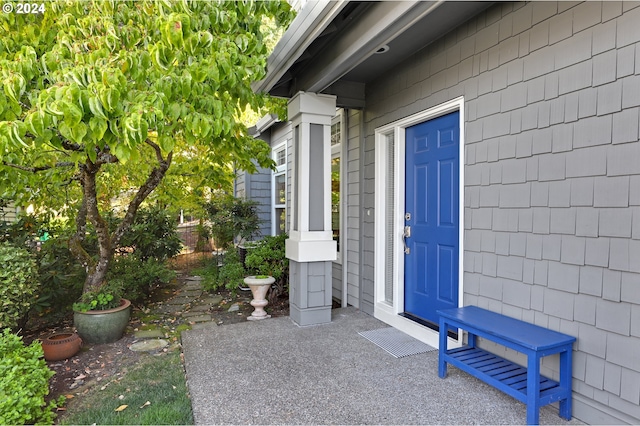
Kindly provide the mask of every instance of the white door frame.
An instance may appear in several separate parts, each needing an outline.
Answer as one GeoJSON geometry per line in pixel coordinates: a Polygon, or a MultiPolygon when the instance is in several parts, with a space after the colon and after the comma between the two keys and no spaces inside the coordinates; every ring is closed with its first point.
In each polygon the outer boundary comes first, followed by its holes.
{"type": "Polygon", "coordinates": [[[375,273],[374,296],[374,317],[436,348],[439,344],[437,332],[416,322],[399,315],[404,312],[404,254],[402,248],[402,232],[404,227],[405,185],[405,130],[409,127],[452,112],[459,111],[459,186],[459,232],[458,305],[463,306],[463,264],[464,204],[464,98],[460,97],[375,129],[375,273]],[[394,142],[393,158],[394,208],[393,235],[387,235],[386,228],[387,219],[385,205],[387,194],[386,182],[387,182],[388,143],[392,137],[394,142]],[[385,282],[387,263],[385,252],[385,247],[394,247],[393,258],[393,303],[385,301],[385,282]]]}

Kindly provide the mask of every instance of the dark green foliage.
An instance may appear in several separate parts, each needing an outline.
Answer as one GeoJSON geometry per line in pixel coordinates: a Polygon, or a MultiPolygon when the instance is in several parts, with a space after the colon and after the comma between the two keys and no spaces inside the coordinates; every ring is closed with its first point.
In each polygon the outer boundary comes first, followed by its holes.
{"type": "Polygon", "coordinates": [[[180,252],[182,244],[177,232],[177,221],[173,218],[162,208],[157,206],[148,208],[139,211],[133,224],[123,237],[121,241],[121,247],[131,248],[136,256],[144,262],[151,258],[159,261],[163,261],[176,255],[180,252]]]}
{"type": "Polygon", "coordinates": [[[65,313],[70,310],[73,303],[78,300],[82,292],[82,288],[86,275],[85,270],[78,264],[69,251],[66,237],[56,237],[42,243],[40,251],[36,251],[40,281],[39,297],[34,303],[34,309],[39,312],[50,311],[54,310],[61,314],[65,313]]]}
{"type": "Polygon", "coordinates": [[[248,249],[245,264],[250,275],[266,275],[274,277],[276,281],[273,286],[269,297],[273,299],[281,295],[288,294],[289,262],[285,255],[285,241],[288,237],[285,233],[278,236],[267,236],[248,249]]]}
{"type": "Polygon", "coordinates": [[[215,291],[218,287],[218,272],[219,268],[217,264],[217,259],[215,259],[205,266],[196,269],[191,272],[195,275],[201,276],[203,280],[202,283],[203,289],[207,291],[215,291]]]}
{"type": "Polygon", "coordinates": [[[221,196],[210,202],[204,204],[204,208],[207,212],[211,221],[211,233],[217,248],[226,249],[231,245],[236,237],[240,237],[241,239],[248,240],[259,234],[259,230],[260,220],[257,213],[257,202],[227,195],[221,196]]]}
{"type": "MultiPolygon", "coordinates": [[[[107,284],[96,293],[89,293],[82,295],[80,302],[74,305],[74,309],[83,311],[97,309],[109,309],[119,306],[121,297],[136,302],[142,301],[148,296],[155,285],[168,282],[175,277],[175,273],[166,267],[165,260],[179,253],[182,245],[177,232],[177,221],[173,218],[161,207],[156,206],[139,210],[134,223],[126,232],[121,241],[121,247],[116,251],[120,254],[112,259],[106,278],[107,284]]],[[[88,243],[86,249],[89,253],[97,252],[97,239],[93,230],[86,240],[88,243]]],[[[109,225],[109,229],[115,231],[122,219],[107,214],[106,219],[109,225]]]]}
{"type": "Polygon", "coordinates": [[[87,292],[82,294],[78,302],[73,304],[73,311],[85,312],[89,310],[106,310],[115,308],[121,306],[121,298],[126,297],[124,294],[123,280],[112,280],[114,281],[109,281],[96,292],[87,292]]]}
{"type": "Polygon", "coordinates": [[[8,327],[15,329],[23,326],[30,308],[36,297],[36,293],[39,286],[37,268],[34,260],[27,250],[7,242],[1,242],[0,248],[0,329],[8,327]]]}
{"type": "Polygon", "coordinates": [[[131,254],[118,256],[112,261],[111,267],[107,275],[107,282],[98,293],[84,293],[78,303],[74,303],[73,309],[79,311],[111,309],[120,306],[120,299],[124,298],[134,302],[142,302],[151,292],[156,285],[169,283],[175,276],[175,272],[168,268],[164,262],[151,258],[144,261],[131,254]]]}
{"type": "Polygon", "coordinates": [[[237,250],[233,248],[226,251],[219,267],[214,262],[207,267],[199,269],[196,273],[203,276],[203,287],[209,291],[214,291],[220,288],[226,288],[235,293],[239,287],[244,285],[243,278],[250,275],[258,275],[273,276],[276,280],[269,293],[269,298],[273,300],[280,296],[288,294],[289,262],[285,255],[285,242],[287,235],[283,234],[278,236],[267,236],[263,239],[248,245],[244,266],[241,261],[237,250]]]}
{"type": "Polygon", "coordinates": [[[119,256],[114,259],[108,274],[107,273],[108,286],[117,286],[121,291],[120,296],[135,302],[139,302],[144,300],[158,284],[166,284],[175,278],[175,272],[169,269],[164,262],[151,258],[145,260],[141,260],[131,255],[119,256]]]}
{"type": "Polygon", "coordinates": [[[246,275],[243,265],[236,250],[232,249],[226,252],[222,257],[222,261],[220,265],[217,264],[218,258],[211,263],[193,272],[203,277],[202,287],[208,291],[215,291],[222,288],[230,289],[234,294],[239,287],[243,285],[243,280],[246,275]]]}
{"type": "Polygon", "coordinates": [[[48,368],[44,359],[41,345],[37,340],[28,346],[24,346],[21,337],[11,333],[7,328],[0,335],[0,424],[52,424],[55,417],[53,410],[56,406],[55,400],[46,405],[45,397],[49,392],[48,380],[55,374],[48,368]]]}
{"type": "Polygon", "coordinates": [[[40,230],[43,225],[35,216],[29,215],[21,215],[14,223],[8,223],[2,222],[0,229],[0,241],[7,241],[12,243],[17,246],[23,247],[27,247],[30,249],[35,249],[40,230]]]}
{"type": "Polygon", "coordinates": [[[246,274],[242,263],[236,249],[231,249],[225,253],[222,266],[220,266],[218,271],[217,288],[222,287],[232,291],[235,294],[238,288],[243,285],[243,281],[246,274]]]}
{"type": "Polygon", "coordinates": [[[200,220],[196,228],[197,234],[197,239],[195,249],[196,252],[202,252],[209,248],[209,241],[211,236],[211,232],[210,228],[203,223],[203,219],[200,220]]]}

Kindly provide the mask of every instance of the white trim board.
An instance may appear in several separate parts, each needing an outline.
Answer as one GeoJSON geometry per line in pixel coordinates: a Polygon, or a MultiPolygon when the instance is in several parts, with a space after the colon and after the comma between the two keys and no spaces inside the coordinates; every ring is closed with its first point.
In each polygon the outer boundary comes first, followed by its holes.
{"type": "Polygon", "coordinates": [[[463,283],[464,192],[464,125],[465,121],[463,96],[449,101],[375,129],[375,273],[374,296],[374,316],[384,322],[397,328],[415,338],[434,347],[438,348],[438,332],[399,315],[404,312],[404,256],[401,250],[402,244],[401,236],[404,223],[403,214],[396,214],[393,226],[393,235],[387,235],[385,231],[386,217],[385,209],[387,173],[386,166],[388,153],[387,146],[390,136],[394,141],[394,211],[404,213],[405,133],[406,128],[455,111],[459,112],[460,133],[459,142],[459,226],[458,305],[462,307],[464,291],[463,283]],[[395,249],[393,256],[394,273],[393,278],[393,303],[385,302],[385,276],[386,272],[385,249],[392,242],[395,249]]]}

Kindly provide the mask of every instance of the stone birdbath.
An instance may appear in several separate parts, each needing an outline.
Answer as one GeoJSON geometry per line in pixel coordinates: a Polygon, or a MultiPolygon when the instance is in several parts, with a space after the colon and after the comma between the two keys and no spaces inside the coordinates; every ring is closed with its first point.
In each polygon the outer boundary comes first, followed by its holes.
{"type": "Polygon", "coordinates": [[[272,276],[260,275],[255,276],[249,276],[244,279],[244,283],[249,286],[252,293],[253,299],[250,303],[255,309],[249,317],[246,318],[249,320],[262,320],[272,317],[267,314],[264,308],[269,303],[266,299],[266,295],[269,289],[275,280],[272,276]]]}

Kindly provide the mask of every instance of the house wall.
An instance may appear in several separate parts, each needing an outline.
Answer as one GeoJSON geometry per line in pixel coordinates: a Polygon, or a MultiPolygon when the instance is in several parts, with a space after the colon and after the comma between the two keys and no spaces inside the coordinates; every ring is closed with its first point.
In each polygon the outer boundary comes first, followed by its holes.
{"type": "MultiPolygon", "coordinates": [[[[258,167],[257,172],[252,174],[243,171],[237,173],[235,184],[235,196],[240,197],[244,197],[258,202],[258,214],[261,221],[260,228],[260,234],[257,238],[272,234],[272,186],[273,172],[269,169],[258,167]]],[[[290,200],[291,188],[290,184],[291,170],[291,150],[292,146],[291,127],[290,123],[276,123],[262,133],[259,138],[269,144],[272,148],[287,140],[288,155],[287,160],[287,178],[288,182],[287,213],[287,233],[290,213],[290,200]]]]}
{"type": "Polygon", "coordinates": [[[5,207],[1,210],[2,215],[0,215],[0,221],[7,223],[11,223],[15,221],[19,210],[20,209],[12,204],[10,204],[5,207]]]}
{"type": "MultiPolygon", "coordinates": [[[[638,140],[640,106],[640,2],[533,2],[497,4],[395,67],[392,73],[367,86],[362,157],[358,159],[361,171],[359,209],[362,310],[372,313],[374,288],[374,129],[463,95],[465,102],[464,221],[464,301],[577,337],[573,366],[574,417],[589,423],[640,423],[640,184],[640,144],[638,140]]],[[[555,358],[542,363],[547,373],[554,375],[555,358]]]]}
{"type": "Polygon", "coordinates": [[[236,173],[236,177],[234,185],[234,196],[243,198],[246,194],[246,177],[248,173],[244,171],[240,171],[236,173]]]}
{"type": "Polygon", "coordinates": [[[338,301],[342,301],[343,297],[343,291],[342,287],[343,279],[343,271],[342,264],[337,262],[332,262],[332,299],[338,301]]]}
{"type": "Polygon", "coordinates": [[[271,234],[271,211],[270,207],[271,199],[271,171],[268,169],[258,168],[258,172],[253,174],[243,171],[238,172],[236,175],[234,194],[236,197],[254,200],[258,203],[257,208],[258,215],[261,222],[259,228],[260,233],[257,238],[271,234]]]}
{"type": "Polygon", "coordinates": [[[346,154],[347,158],[345,170],[347,182],[346,187],[346,229],[347,249],[346,258],[343,258],[343,268],[346,267],[347,287],[347,304],[360,309],[360,246],[360,218],[361,170],[360,166],[361,136],[360,128],[362,124],[362,112],[355,110],[349,110],[346,114],[347,141],[346,154]]]}
{"type": "Polygon", "coordinates": [[[248,187],[247,197],[257,202],[257,210],[260,221],[260,233],[257,238],[260,238],[267,235],[271,235],[272,224],[271,195],[271,187],[272,183],[271,170],[267,169],[259,168],[257,173],[247,175],[248,187]]]}
{"type": "Polygon", "coordinates": [[[356,110],[347,110],[343,116],[347,136],[344,141],[345,146],[342,151],[342,179],[346,180],[343,185],[342,200],[343,215],[341,237],[343,242],[340,255],[341,263],[333,262],[333,298],[340,301],[344,298],[344,288],[343,283],[346,269],[347,288],[346,303],[357,308],[360,308],[360,286],[359,282],[360,270],[360,242],[359,238],[360,230],[360,157],[361,143],[360,132],[362,112],[356,110]]]}

